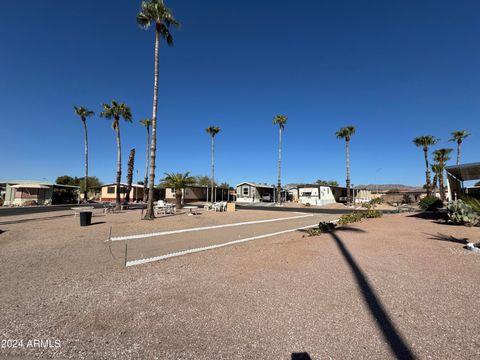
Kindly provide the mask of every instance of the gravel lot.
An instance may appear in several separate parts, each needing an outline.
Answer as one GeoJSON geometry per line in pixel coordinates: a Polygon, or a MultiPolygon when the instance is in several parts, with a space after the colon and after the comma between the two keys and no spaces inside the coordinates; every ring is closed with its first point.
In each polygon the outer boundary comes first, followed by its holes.
{"type": "Polygon", "coordinates": [[[111,225],[113,236],[293,216],[270,211],[239,211],[235,213],[208,213],[198,216],[177,215],[150,221],[140,221],[140,211],[93,217],[95,225],[82,229],[68,212],[35,220],[31,216],[0,218],[0,270],[1,292],[0,339],[41,339],[60,340],[60,347],[0,349],[0,357],[101,359],[293,359],[297,353],[308,353],[312,359],[374,359],[415,357],[425,359],[478,359],[480,355],[480,282],[480,256],[463,249],[462,240],[480,241],[480,229],[454,226],[403,214],[389,215],[316,237],[303,237],[305,233],[297,232],[130,268],[123,268],[122,242],[106,243],[111,225]]]}

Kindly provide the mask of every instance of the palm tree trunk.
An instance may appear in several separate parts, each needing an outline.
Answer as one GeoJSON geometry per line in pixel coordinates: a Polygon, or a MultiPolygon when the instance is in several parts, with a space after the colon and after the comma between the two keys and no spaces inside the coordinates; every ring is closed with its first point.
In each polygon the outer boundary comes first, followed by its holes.
{"type": "Polygon", "coordinates": [[[175,193],[176,207],[177,209],[181,209],[182,207],[182,189],[176,189],[175,193]]]}
{"type": "Polygon", "coordinates": [[[131,149],[130,151],[128,163],[127,180],[127,188],[125,197],[125,201],[128,202],[130,201],[130,193],[132,188],[133,178],[134,165],[135,155],[135,149],[131,149]]]}
{"type": "Polygon", "coordinates": [[[147,133],[146,152],[146,165],[144,182],[143,193],[143,202],[145,202],[147,201],[147,197],[148,191],[147,192],[148,180],[149,158],[149,151],[150,139],[150,135],[149,126],[147,126],[147,133]]]}
{"type": "Polygon", "coordinates": [[[212,179],[211,183],[212,189],[211,197],[212,203],[213,205],[214,199],[214,194],[216,195],[215,189],[214,188],[215,184],[214,177],[214,137],[212,134],[212,143],[211,147],[212,153],[212,179]]]}
{"type": "Polygon", "coordinates": [[[349,150],[349,142],[350,141],[346,140],[346,177],[347,197],[347,205],[349,206],[351,205],[351,201],[350,176],[350,169],[349,150]]]}
{"type": "Polygon", "coordinates": [[[88,201],[88,137],[86,121],[83,118],[82,120],[84,128],[84,132],[85,152],[85,172],[84,187],[85,185],[84,194],[84,201],[88,201]]]}
{"type": "Polygon", "coordinates": [[[120,190],[121,174],[121,150],[120,133],[119,120],[115,119],[116,123],[115,129],[116,133],[117,149],[117,166],[116,187],[116,204],[115,209],[120,211],[121,207],[120,198],[120,194],[121,188],[120,190]]]}
{"type": "Polygon", "coordinates": [[[152,122],[151,144],[150,147],[150,174],[148,191],[149,195],[148,197],[147,210],[144,219],[154,219],[153,203],[154,199],[154,186],[155,172],[156,150],[156,140],[157,118],[158,89],[158,79],[159,57],[159,50],[160,28],[158,23],[156,27],[155,46],[154,75],[154,90],[153,99],[152,122]]]}
{"type": "Polygon", "coordinates": [[[277,203],[281,204],[281,168],[282,148],[282,128],[280,125],[279,130],[279,141],[278,160],[278,170],[277,189],[277,203]]]}
{"type": "Polygon", "coordinates": [[[461,147],[461,141],[458,141],[457,144],[457,165],[461,164],[460,163],[460,159],[461,147]]]}
{"type": "Polygon", "coordinates": [[[438,178],[439,182],[440,192],[441,200],[444,201],[446,200],[446,196],[444,186],[444,180],[443,169],[444,165],[442,163],[442,170],[439,175],[438,178]]]}
{"type": "Polygon", "coordinates": [[[426,147],[424,147],[424,153],[426,169],[426,184],[427,196],[430,196],[431,194],[431,186],[430,175],[428,157],[428,148],[426,147]]]}

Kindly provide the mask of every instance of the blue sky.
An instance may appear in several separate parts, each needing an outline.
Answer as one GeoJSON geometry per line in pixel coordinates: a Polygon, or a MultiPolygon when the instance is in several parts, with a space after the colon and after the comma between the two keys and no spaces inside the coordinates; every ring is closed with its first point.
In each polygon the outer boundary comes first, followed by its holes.
{"type": "MultiPolygon", "coordinates": [[[[204,129],[211,124],[223,128],[216,140],[216,174],[218,180],[234,184],[246,180],[271,183],[276,182],[278,129],[271,124],[274,114],[287,114],[289,118],[284,135],[283,162],[283,183],[333,179],[345,183],[345,144],[335,138],[334,132],[344,125],[356,125],[357,133],[351,141],[352,184],[385,183],[424,184],[423,154],[410,142],[416,135],[431,134],[443,139],[439,146],[455,147],[448,140],[450,131],[464,129],[474,134],[463,144],[463,162],[479,161],[480,135],[480,1],[379,0],[321,1],[248,0],[242,1],[206,0],[169,0],[168,4],[182,23],[181,29],[174,32],[175,46],[169,49],[163,44],[160,51],[160,75],[157,180],[167,171],[189,171],[193,174],[210,174],[210,140],[204,129]]],[[[137,149],[136,165],[139,181],[144,177],[145,130],[137,121],[151,116],[154,32],[141,30],[134,22],[140,1],[69,1],[51,0],[43,2],[30,0],[21,2],[3,1],[0,6],[0,60],[1,178],[53,179],[64,174],[83,176],[83,129],[72,110],[73,105],[84,105],[99,113],[103,102],[124,101],[132,108],[134,123],[121,123],[124,176],[129,149],[137,149]]],[[[108,121],[97,116],[89,120],[90,173],[105,182],[114,181],[116,168],[115,136],[108,121]]]]}

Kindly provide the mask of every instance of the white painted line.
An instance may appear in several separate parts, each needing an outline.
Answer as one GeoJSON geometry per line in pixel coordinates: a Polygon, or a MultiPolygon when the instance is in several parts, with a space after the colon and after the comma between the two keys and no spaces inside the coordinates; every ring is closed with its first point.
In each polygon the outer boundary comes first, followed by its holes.
{"type": "Polygon", "coordinates": [[[244,222],[228,224],[211,226],[203,227],[191,228],[176,230],[160,232],[135,235],[123,236],[115,237],[111,237],[111,241],[116,241],[137,239],[153,237],[175,234],[189,232],[206,230],[222,228],[227,227],[231,227],[247,225],[263,223],[282,221],[309,217],[313,217],[313,214],[306,214],[306,215],[283,218],[253,221],[244,222]]]}
{"type": "Polygon", "coordinates": [[[220,244],[212,245],[204,247],[196,248],[182,251],[159,256],[154,257],[128,261],[126,263],[127,267],[145,264],[158,261],[180,256],[214,249],[232,245],[246,242],[264,238],[283,234],[309,228],[318,226],[318,222],[317,224],[310,225],[298,228],[291,229],[278,232],[261,235],[228,242],[220,244]]]}

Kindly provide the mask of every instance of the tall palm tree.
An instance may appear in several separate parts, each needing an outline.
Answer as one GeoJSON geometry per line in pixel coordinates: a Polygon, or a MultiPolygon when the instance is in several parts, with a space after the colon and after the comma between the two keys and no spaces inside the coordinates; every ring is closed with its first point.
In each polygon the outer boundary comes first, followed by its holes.
{"type": "Polygon", "coordinates": [[[441,200],[445,202],[446,198],[444,186],[444,178],[443,174],[445,166],[445,164],[449,159],[450,161],[450,153],[454,150],[450,148],[443,148],[433,151],[434,159],[438,164],[439,165],[441,170],[438,177],[439,183],[441,200]]]}
{"type": "Polygon", "coordinates": [[[461,151],[461,145],[464,139],[471,135],[471,134],[464,130],[460,130],[462,131],[455,131],[451,133],[452,137],[449,141],[458,143],[457,144],[457,165],[461,164],[460,163],[461,151]]]}
{"type": "Polygon", "coordinates": [[[84,197],[84,201],[88,201],[88,137],[86,119],[94,115],[94,112],[87,109],[87,108],[80,106],[74,106],[74,111],[80,118],[82,122],[84,129],[84,133],[85,155],[85,164],[84,197]]]}
{"type": "Polygon", "coordinates": [[[151,119],[144,119],[140,121],[140,125],[141,124],[146,127],[147,132],[146,153],[145,174],[144,182],[143,187],[143,201],[145,202],[147,201],[147,197],[148,191],[147,192],[148,180],[149,158],[150,135],[150,127],[152,123],[151,119]]]}
{"type": "Polygon", "coordinates": [[[170,26],[178,27],[179,23],[174,17],[170,9],[165,5],[163,0],[149,0],[141,2],[141,7],[136,19],[138,24],[146,30],[153,24],[155,25],[155,42],[154,75],[154,85],[151,133],[150,156],[149,192],[152,196],[148,196],[147,210],[144,219],[154,219],[153,202],[156,154],[156,140],[157,118],[158,88],[159,49],[160,39],[163,38],[169,46],[173,45],[173,38],[169,30],[170,26]]]}
{"type": "Polygon", "coordinates": [[[214,139],[215,135],[219,133],[221,129],[218,127],[213,126],[209,126],[209,127],[205,129],[207,133],[211,135],[211,145],[212,169],[211,188],[212,186],[211,199],[212,204],[214,201],[214,193],[216,198],[215,188],[214,173],[214,139]]]}
{"type": "Polygon", "coordinates": [[[279,125],[279,137],[278,160],[278,167],[277,190],[277,197],[276,201],[280,204],[281,200],[281,169],[282,149],[283,131],[287,122],[288,118],[288,116],[284,115],[276,115],[273,119],[273,124],[275,125],[279,125]]]}
{"type": "Polygon", "coordinates": [[[117,152],[117,162],[116,191],[116,209],[120,210],[121,205],[120,202],[120,198],[121,168],[121,152],[120,129],[120,118],[122,118],[128,122],[132,122],[132,116],[130,108],[124,103],[119,103],[113,99],[110,104],[102,104],[103,110],[99,116],[103,117],[107,119],[112,119],[112,129],[116,132],[117,152]]]}
{"type": "Polygon", "coordinates": [[[165,177],[162,181],[162,185],[176,189],[175,190],[176,206],[179,210],[182,206],[182,190],[189,186],[193,185],[195,182],[195,177],[191,176],[189,172],[183,173],[185,174],[179,173],[165,173],[165,177]]]}
{"type": "Polygon", "coordinates": [[[337,130],[336,134],[335,134],[338,139],[345,139],[346,145],[346,176],[347,198],[347,205],[351,205],[351,191],[350,186],[351,188],[350,177],[350,170],[349,147],[349,143],[351,139],[351,137],[355,134],[356,128],[353,126],[342,127],[338,132],[337,130]]]}
{"type": "Polygon", "coordinates": [[[425,163],[426,169],[426,184],[427,196],[431,196],[431,188],[430,173],[428,157],[428,151],[429,147],[435,145],[440,140],[435,137],[436,136],[427,135],[423,135],[425,136],[421,136],[414,138],[413,143],[418,147],[422,147],[424,152],[425,163]]]}
{"type": "Polygon", "coordinates": [[[432,191],[435,195],[435,190],[438,189],[439,189],[438,184],[439,179],[440,175],[443,171],[442,165],[437,163],[435,163],[431,165],[431,169],[434,174],[432,185],[432,191]]]}

